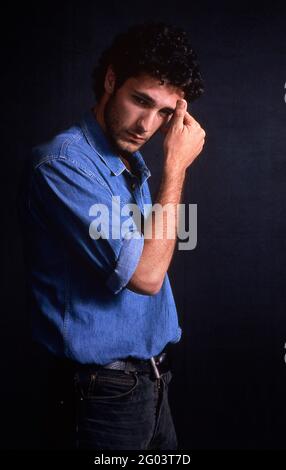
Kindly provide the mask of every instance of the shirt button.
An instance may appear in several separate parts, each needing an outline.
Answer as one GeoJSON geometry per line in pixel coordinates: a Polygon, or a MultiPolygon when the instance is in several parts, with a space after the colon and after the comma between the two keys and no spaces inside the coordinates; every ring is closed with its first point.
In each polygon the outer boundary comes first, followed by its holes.
{"type": "Polygon", "coordinates": [[[131,189],[134,190],[135,190],[136,186],[136,184],[137,183],[133,182],[131,184],[131,189]]]}

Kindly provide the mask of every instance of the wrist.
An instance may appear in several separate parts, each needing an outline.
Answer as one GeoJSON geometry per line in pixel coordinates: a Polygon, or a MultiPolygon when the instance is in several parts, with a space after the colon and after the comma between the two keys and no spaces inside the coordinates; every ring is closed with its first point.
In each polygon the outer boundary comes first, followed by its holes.
{"type": "Polygon", "coordinates": [[[163,169],[163,175],[167,178],[185,179],[186,169],[187,168],[183,168],[182,165],[179,165],[173,162],[171,163],[165,162],[163,169]]]}

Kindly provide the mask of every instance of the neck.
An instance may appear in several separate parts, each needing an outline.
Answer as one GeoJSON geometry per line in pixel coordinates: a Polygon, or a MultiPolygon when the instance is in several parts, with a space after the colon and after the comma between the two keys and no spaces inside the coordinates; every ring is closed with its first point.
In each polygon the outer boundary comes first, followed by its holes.
{"type": "Polygon", "coordinates": [[[106,132],[106,128],[104,120],[104,106],[103,106],[100,104],[96,105],[92,108],[92,111],[97,121],[104,132],[105,134],[106,132]]]}

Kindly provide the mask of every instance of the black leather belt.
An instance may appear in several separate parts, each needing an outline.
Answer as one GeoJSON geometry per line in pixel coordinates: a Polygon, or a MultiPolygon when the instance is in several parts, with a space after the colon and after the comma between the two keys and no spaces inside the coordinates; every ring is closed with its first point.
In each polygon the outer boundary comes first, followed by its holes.
{"type": "Polygon", "coordinates": [[[170,370],[170,363],[167,352],[165,347],[161,353],[146,360],[130,357],[109,363],[105,365],[93,364],[77,364],[77,370],[88,370],[91,374],[93,371],[105,369],[121,370],[128,374],[133,372],[152,375],[154,377],[159,379],[162,375],[170,370]]]}
{"type": "Polygon", "coordinates": [[[136,372],[143,373],[153,373],[156,378],[160,378],[163,373],[167,372],[170,368],[168,359],[167,352],[163,352],[158,355],[146,360],[142,360],[134,358],[130,358],[123,360],[116,361],[103,366],[102,367],[106,369],[122,370],[126,373],[136,372]]]}

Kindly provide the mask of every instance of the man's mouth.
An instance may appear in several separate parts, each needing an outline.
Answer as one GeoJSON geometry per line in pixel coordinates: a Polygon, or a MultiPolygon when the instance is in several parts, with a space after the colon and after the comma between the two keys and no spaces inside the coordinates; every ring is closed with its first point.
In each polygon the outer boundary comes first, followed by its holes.
{"type": "Polygon", "coordinates": [[[145,140],[146,139],[142,137],[137,135],[138,134],[134,134],[128,131],[127,132],[131,139],[139,143],[143,143],[145,140]]]}

